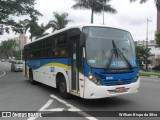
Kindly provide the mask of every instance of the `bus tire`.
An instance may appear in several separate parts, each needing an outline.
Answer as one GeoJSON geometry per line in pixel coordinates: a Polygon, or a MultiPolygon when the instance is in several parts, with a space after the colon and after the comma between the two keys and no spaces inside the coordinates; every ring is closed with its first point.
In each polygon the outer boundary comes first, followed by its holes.
{"type": "Polygon", "coordinates": [[[33,76],[33,73],[31,69],[29,71],[29,79],[31,84],[34,85],[35,83],[33,76]]]}
{"type": "Polygon", "coordinates": [[[59,91],[62,97],[62,98],[66,99],[70,98],[70,95],[67,91],[67,85],[65,80],[62,76],[60,79],[59,86],[59,91]]]}

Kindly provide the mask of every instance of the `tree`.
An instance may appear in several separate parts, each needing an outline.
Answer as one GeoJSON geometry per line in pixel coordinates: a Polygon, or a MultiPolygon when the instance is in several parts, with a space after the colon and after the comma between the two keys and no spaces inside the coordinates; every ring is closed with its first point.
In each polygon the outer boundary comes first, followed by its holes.
{"type": "Polygon", "coordinates": [[[117,12],[113,7],[112,9],[111,5],[107,4],[110,0],[73,0],[76,2],[72,7],[74,9],[91,9],[91,23],[93,23],[93,20],[94,16],[93,18],[94,13],[102,13],[103,9],[102,4],[99,3],[103,3],[103,1],[105,2],[104,9],[105,12],[116,13],[117,12]]]}
{"type": "MultiPolygon", "coordinates": [[[[157,10],[160,10],[160,0],[154,0],[156,5],[157,10]]],[[[141,4],[147,2],[149,0],[139,0],[141,4]]],[[[134,2],[138,0],[130,0],[130,2],[134,2]]]]}
{"type": "Polygon", "coordinates": [[[16,41],[13,39],[9,39],[6,41],[2,41],[1,44],[0,48],[2,56],[6,58],[10,57],[9,56],[13,57],[13,54],[15,50],[15,48],[17,45],[16,41]]]}
{"type": "Polygon", "coordinates": [[[160,32],[158,30],[155,34],[155,39],[158,46],[159,48],[160,46],[160,32]]]}
{"type": "Polygon", "coordinates": [[[52,28],[52,31],[59,30],[66,27],[66,25],[70,22],[72,21],[67,19],[68,15],[68,13],[62,13],[60,14],[56,12],[53,12],[54,18],[54,20],[48,21],[50,22],[46,25],[46,29],[52,28]]]}
{"type": "Polygon", "coordinates": [[[21,50],[15,50],[13,54],[13,56],[14,56],[16,60],[20,60],[21,58],[21,50]]]}
{"type": "Polygon", "coordinates": [[[20,22],[15,26],[13,26],[11,27],[14,32],[17,33],[22,34],[26,34],[26,33],[30,26],[29,27],[30,23],[30,20],[28,19],[26,19],[22,21],[18,21],[20,22]]]}
{"type": "Polygon", "coordinates": [[[27,15],[31,15],[31,14],[35,16],[37,16],[41,15],[38,11],[34,9],[35,1],[36,0],[1,0],[0,3],[0,35],[4,33],[5,32],[9,33],[10,27],[14,27],[18,26],[18,24],[13,18],[18,16],[19,18],[24,15],[28,17],[27,15]]]}
{"type": "Polygon", "coordinates": [[[46,35],[49,33],[45,33],[46,28],[47,30],[46,26],[44,26],[43,22],[39,27],[38,23],[34,22],[33,21],[33,26],[31,26],[30,30],[29,30],[31,34],[30,39],[31,37],[31,41],[34,36],[36,39],[46,35]]]}
{"type": "Polygon", "coordinates": [[[42,23],[41,26],[39,26],[37,20],[38,22],[38,20],[37,16],[35,16],[31,14],[30,17],[32,19],[26,19],[23,21],[19,21],[19,25],[18,23],[17,25],[12,27],[12,30],[16,32],[15,33],[25,34],[28,30],[29,31],[31,35],[30,36],[31,42],[34,37],[36,37],[36,38],[40,36],[42,36],[46,29],[46,28],[42,23]]]}
{"type": "MultiPolygon", "coordinates": [[[[146,60],[147,61],[150,54],[150,48],[147,48],[143,46],[136,46],[137,56],[138,60],[140,61],[144,61],[146,63],[147,63],[146,60]]],[[[148,70],[148,66],[146,64],[146,70],[148,70]]]]}

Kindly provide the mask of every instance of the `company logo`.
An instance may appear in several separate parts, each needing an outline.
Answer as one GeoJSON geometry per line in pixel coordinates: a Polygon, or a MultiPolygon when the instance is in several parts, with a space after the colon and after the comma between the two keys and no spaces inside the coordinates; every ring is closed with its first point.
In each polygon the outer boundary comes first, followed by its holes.
{"type": "Polygon", "coordinates": [[[118,82],[121,86],[123,83],[123,81],[119,79],[118,82]]]}
{"type": "Polygon", "coordinates": [[[113,80],[113,77],[106,77],[106,80],[113,80]]]}
{"type": "Polygon", "coordinates": [[[11,112],[2,112],[2,117],[11,117],[11,112]]]}
{"type": "Polygon", "coordinates": [[[50,67],[50,72],[54,72],[54,67],[50,67]]]}

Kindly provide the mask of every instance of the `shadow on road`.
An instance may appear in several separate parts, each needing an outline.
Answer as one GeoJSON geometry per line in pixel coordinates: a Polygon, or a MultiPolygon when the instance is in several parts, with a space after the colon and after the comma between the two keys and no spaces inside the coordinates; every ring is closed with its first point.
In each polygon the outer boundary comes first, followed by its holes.
{"type": "MultiPolygon", "coordinates": [[[[70,99],[66,99],[64,100],[71,104],[75,106],[77,106],[81,108],[82,109],[88,110],[92,110],[94,111],[96,107],[96,110],[103,110],[107,108],[107,109],[111,110],[111,109],[116,111],[116,109],[114,109],[114,107],[117,108],[117,106],[121,106],[129,104],[132,102],[134,102],[121,97],[114,97],[99,99],[85,99],[74,96],[70,96],[72,97],[70,99]]],[[[57,89],[54,88],[43,84],[41,83],[37,83],[36,86],[40,87],[44,91],[49,92],[49,93],[54,95],[62,99],[63,99],[60,95],[57,89]]],[[[26,83],[31,85],[29,81],[30,80],[25,80],[26,83]]]]}

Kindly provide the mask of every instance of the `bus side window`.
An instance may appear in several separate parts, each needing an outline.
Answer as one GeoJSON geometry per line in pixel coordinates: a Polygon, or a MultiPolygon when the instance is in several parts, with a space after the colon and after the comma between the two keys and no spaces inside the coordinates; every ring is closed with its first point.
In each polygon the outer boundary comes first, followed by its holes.
{"type": "Polygon", "coordinates": [[[55,42],[55,46],[54,50],[56,58],[57,57],[67,57],[68,55],[67,44],[68,46],[67,41],[67,33],[66,32],[61,34],[60,34],[55,37],[55,41],[53,42],[55,42]]]}
{"type": "Polygon", "coordinates": [[[34,44],[30,44],[32,45],[29,45],[29,53],[28,57],[30,58],[34,58],[34,44]]]}
{"type": "Polygon", "coordinates": [[[53,57],[52,50],[53,42],[52,44],[53,40],[52,41],[53,37],[51,36],[52,37],[45,38],[43,41],[43,48],[42,57],[45,58],[49,58],[53,57]]]}
{"type": "Polygon", "coordinates": [[[35,42],[34,50],[34,54],[35,58],[41,58],[42,48],[42,41],[37,41],[39,42],[35,42]]]}

